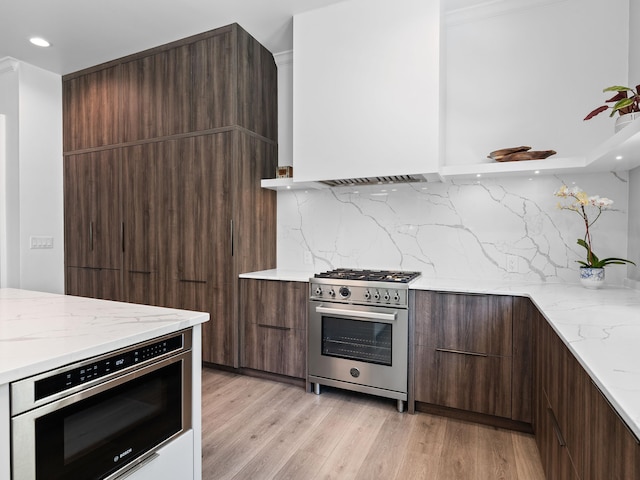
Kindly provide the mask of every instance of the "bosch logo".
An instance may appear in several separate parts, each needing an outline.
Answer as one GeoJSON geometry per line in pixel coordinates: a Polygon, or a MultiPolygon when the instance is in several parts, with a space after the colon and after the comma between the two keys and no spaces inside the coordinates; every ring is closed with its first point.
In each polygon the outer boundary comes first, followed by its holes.
{"type": "Polygon", "coordinates": [[[113,460],[114,462],[114,463],[119,461],[121,459],[129,455],[133,450],[134,449],[130,448],[115,456],[113,460]]]}

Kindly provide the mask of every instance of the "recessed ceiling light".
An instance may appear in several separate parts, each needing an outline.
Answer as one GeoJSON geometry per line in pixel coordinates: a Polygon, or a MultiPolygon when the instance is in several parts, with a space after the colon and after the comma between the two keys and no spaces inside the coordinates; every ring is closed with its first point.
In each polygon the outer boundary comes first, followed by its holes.
{"type": "Polygon", "coordinates": [[[475,175],[477,176],[475,177],[480,178],[481,176],[481,174],[479,173],[475,175]]]}
{"type": "Polygon", "coordinates": [[[533,173],[537,175],[541,172],[538,170],[537,170],[533,173]]]}
{"type": "Polygon", "coordinates": [[[619,155],[615,157],[617,161],[618,160],[622,160],[623,158],[623,156],[619,155]]]}
{"type": "Polygon", "coordinates": [[[46,40],[42,38],[38,37],[32,37],[31,39],[30,37],[30,42],[35,45],[41,47],[49,47],[50,43],[46,40]]]}

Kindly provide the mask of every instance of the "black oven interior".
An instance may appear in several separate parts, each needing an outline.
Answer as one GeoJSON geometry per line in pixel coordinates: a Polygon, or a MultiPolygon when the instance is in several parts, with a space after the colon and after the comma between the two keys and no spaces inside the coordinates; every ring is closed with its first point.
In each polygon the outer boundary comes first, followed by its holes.
{"type": "Polygon", "coordinates": [[[393,329],[391,324],[377,322],[356,320],[326,316],[322,316],[322,355],[357,360],[369,363],[392,366],[393,329]]]}
{"type": "Polygon", "coordinates": [[[135,459],[182,429],[182,396],[181,391],[182,367],[179,361],[111,389],[36,419],[35,424],[35,458],[37,479],[99,479],[120,469],[122,465],[135,459]]]}

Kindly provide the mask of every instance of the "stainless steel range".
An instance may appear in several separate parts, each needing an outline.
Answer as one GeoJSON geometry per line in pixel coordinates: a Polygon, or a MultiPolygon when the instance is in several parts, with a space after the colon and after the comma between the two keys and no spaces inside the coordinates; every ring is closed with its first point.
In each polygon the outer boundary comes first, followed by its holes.
{"type": "Polygon", "coordinates": [[[337,269],[317,274],[309,282],[310,290],[308,332],[308,379],[314,386],[315,393],[320,394],[320,384],[397,399],[398,411],[402,412],[407,398],[408,344],[408,301],[409,283],[419,276],[418,272],[337,269]]]}

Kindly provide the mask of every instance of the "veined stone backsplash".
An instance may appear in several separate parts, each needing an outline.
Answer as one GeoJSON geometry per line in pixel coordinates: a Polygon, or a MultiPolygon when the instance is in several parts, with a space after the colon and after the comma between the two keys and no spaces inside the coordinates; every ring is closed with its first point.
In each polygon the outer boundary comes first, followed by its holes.
{"type": "MultiPolygon", "coordinates": [[[[449,183],[431,183],[282,191],[278,192],[278,269],[321,271],[341,267],[417,270],[426,278],[496,280],[546,282],[578,282],[578,266],[576,260],[585,258],[586,251],[575,243],[584,236],[584,225],[578,213],[557,209],[559,199],[552,194],[563,184],[579,186],[589,194],[611,198],[615,202],[612,210],[604,212],[592,229],[594,252],[601,258],[612,256],[627,258],[628,174],[624,173],[578,174],[456,181],[449,183]],[[508,256],[516,256],[516,272],[509,272],[507,268],[508,256]],[[314,265],[304,264],[305,252],[310,252],[314,265]]],[[[626,266],[609,266],[606,272],[608,284],[621,284],[626,276],[626,266]]]]}

